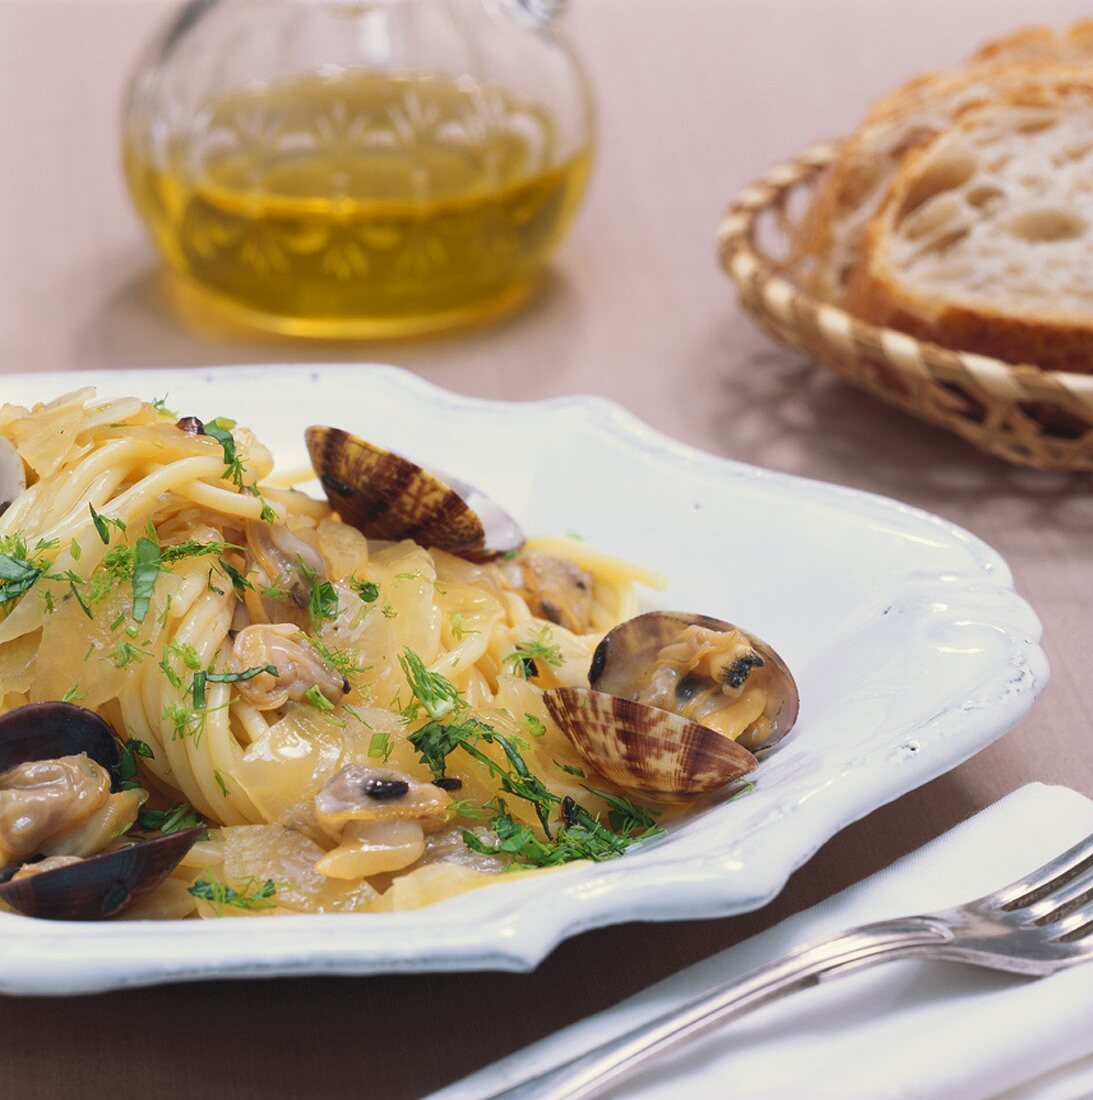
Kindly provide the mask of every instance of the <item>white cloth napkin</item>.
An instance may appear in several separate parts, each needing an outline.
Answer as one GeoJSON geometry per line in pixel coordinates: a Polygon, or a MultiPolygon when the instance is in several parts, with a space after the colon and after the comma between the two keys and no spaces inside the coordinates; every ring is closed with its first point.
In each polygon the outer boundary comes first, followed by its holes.
{"type": "MultiPolygon", "coordinates": [[[[909,961],[890,964],[805,991],[759,1010],[689,1046],[641,1076],[624,1081],[609,1095],[629,1100],[825,1098],[975,1100],[1004,1096],[1008,1100],[1071,1100],[1093,1096],[1093,962],[1036,981],[948,963],[909,961]]],[[[581,1053],[730,978],[802,944],[863,923],[946,907],[989,893],[1041,865],[1093,831],[1093,802],[1070,789],[1033,784],[1021,789],[874,876],[763,933],[687,969],[604,1012],[569,1027],[433,1095],[432,1100],[476,1100],[581,1053]]]]}

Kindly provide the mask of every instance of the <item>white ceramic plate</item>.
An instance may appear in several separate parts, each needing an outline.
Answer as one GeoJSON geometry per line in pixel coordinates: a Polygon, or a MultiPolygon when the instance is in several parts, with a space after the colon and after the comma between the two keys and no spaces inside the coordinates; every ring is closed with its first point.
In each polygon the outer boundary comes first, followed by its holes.
{"type": "Polygon", "coordinates": [[[12,376],[3,379],[3,399],[28,404],[95,381],[104,395],[169,395],[172,407],[203,417],[227,415],[253,427],[286,466],[306,464],[301,431],[310,422],[331,422],[466,478],[494,496],[532,533],[575,531],[599,548],[642,562],[671,578],[659,606],[701,611],[739,623],[774,645],[795,672],[803,704],[795,734],[756,772],[757,790],[743,799],[712,806],[614,863],[575,866],[492,885],[426,909],[406,913],[173,922],[54,923],[0,914],[0,991],[58,995],[190,979],[308,974],[532,968],[568,935],[613,922],[722,916],[762,906],[776,895],[792,872],[840,828],[968,758],[1021,720],[1049,679],[1038,619],[1012,588],[1010,572],[998,554],[966,532],[938,518],[885,499],[713,458],[670,441],[608,402],[582,397],[523,405],[455,397],[395,368],[264,366],[218,370],[12,376]]]}

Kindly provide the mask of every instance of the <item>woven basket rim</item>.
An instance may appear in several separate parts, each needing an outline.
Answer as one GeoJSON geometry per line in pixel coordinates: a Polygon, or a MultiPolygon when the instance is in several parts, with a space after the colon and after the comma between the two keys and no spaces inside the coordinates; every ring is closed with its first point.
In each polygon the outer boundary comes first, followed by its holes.
{"type": "Polygon", "coordinates": [[[874,324],[835,304],[814,296],[794,282],[755,242],[755,232],[759,218],[775,210],[790,191],[810,185],[814,177],[835,158],[844,141],[834,140],[814,145],[797,156],[777,165],[743,190],[731,204],[719,223],[716,236],[721,266],[736,283],[758,276],[777,287],[779,293],[807,308],[824,313],[867,334],[880,346],[908,342],[921,352],[925,362],[941,357],[957,359],[977,372],[993,372],[1007,378],[1015,390],[1026,392],[1030,400],[1045,401],[1044,391],[1031,392],[1030,387],[1052,388],[1059,386],[1093,405],[1093,374],[1050,370],[1033,363],[1014,364],[994,357],[947,347],[917,338],[900,330],[874,324]],[[733,268],[748,268],[746,274],[733,268]]]}

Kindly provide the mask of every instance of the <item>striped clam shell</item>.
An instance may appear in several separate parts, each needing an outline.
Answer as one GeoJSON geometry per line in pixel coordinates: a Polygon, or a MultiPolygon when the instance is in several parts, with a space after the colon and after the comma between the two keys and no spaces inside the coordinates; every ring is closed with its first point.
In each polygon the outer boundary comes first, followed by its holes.
{"type": "Polygon", "coordinates": [[[315,425],[307,430],[305,437],[311,461],[329,501],[342,520],[370,538],[390,540],[410,539],[426,547],[435,547],[471,560],[486,560],[519,548],[525,538],[513,519],[485,495],[465,483],[445,475],[438,476],[394,452],[383,449],[343,430],[315,425]]]}
{"type": "Polygon", "coordinates": [[[711,792],[752,771],[758,763],[752,753],[727,737],[668,711],[590,689],[569,687],[545,691],[545,700],[552,717],[586,759],[604,777],[623,788],[669,799],[711,792]]]}
{"type": "Polygon", "coordinates": [[[725,633],[737,631],[764,661],[769,697],[765,716],[771,724],[767,734],[760,742],[751,728],[741,735],[738,742],[752,751],[768,751],[787,734],[796,722],[799,709],[799,696],[796,682],[784,660],[771,646],[754,635],[726,621],[699,614],[669,611],[653,611],[625,621],[606,634],[593,654],[589,674],[590,685],[599,691],[627,699],[636,699],[644,689],[652,666],[661,650],[674,642],[690,625],[725,633]]]}

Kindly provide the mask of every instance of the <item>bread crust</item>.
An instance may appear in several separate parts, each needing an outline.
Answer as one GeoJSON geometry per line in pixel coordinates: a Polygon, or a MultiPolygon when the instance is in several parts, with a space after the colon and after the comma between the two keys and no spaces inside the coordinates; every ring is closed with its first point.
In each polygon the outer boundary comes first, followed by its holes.
{"type": "Polygon", "coordinates": [[[863,238],[860,259],[848,283],[844,307],[858,317],[954,349],[992,356],[1016,364],[1034,364],[1044,369],[1093,374],[1093,316],[1072,312],[1062,316],[1033,315],[937,295],[921,293],[908,285],[893,262],[891,243],[897,238],[897,218],[916,182],[934,161],[935,151],[983,115],[1018,107],[1093,110],[1093,73],[1080,81],[1072,78],[1010,89],[1001,99],[968,104],[958,113],[950,127],[906,158],[891,186],[880,211],[872,219],[863,238]]]}
{"type": "Polygon", "coordinates": [[[881,209],[907,159],[928,144],[968,107],[1011,90],[1087,79],[1093,59],[1093,20],[1079,22],[1062,32],[1046,27],[1028,27],[984,44],[959,70],[923,73],[873,103],[858,130],[843,145],[838,156],[817,183],[812,199],[790,244],[790,262],[799,272],[803,285],[817,297],[846,306],[865,254],[868,226],[881,209]]]}

